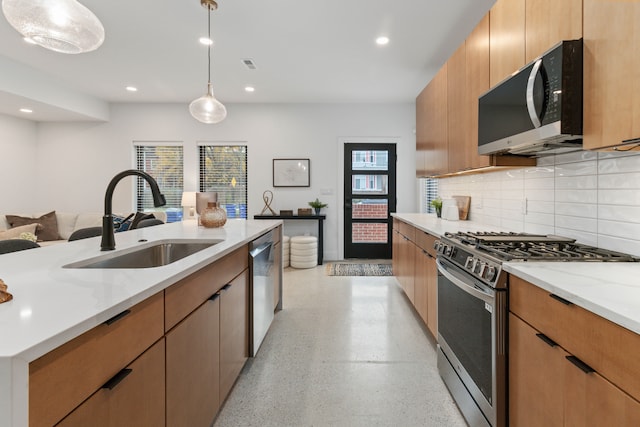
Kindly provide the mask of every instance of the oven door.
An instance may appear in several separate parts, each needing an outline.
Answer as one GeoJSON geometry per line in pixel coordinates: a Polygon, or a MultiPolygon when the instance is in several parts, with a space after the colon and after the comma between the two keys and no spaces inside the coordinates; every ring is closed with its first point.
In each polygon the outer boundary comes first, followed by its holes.
{"type": "Polygon", "coordinates": [[[438,341],[440,349],[453,369],[471,395],[476,404],[492,426],[504,425],[506,414],[505,344],[506,292],[489,287],[454,265],[446,259],[438,257],[437,261],[438,271],[438,341]]]}

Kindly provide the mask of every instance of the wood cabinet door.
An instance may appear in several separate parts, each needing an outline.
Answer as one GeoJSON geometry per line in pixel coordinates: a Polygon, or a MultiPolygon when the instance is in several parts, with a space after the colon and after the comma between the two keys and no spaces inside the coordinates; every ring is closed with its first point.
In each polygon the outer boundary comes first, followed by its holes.
{"type": "Polygon", "coordinates": [[[437,277],[438,273],[437,269],[436,260],[433,256],[429,255],[426,261],[427,273],[427,326],[432,334],[437,340],[438,336],[438,304],[437,277]]]}
{"type": "Polygon", "coordinates": [[[640,403],[635,400],[595,372],[587,373],[565,360],[566,368],[565,373],[566,395],[564,400],[565,408],[565,426],[569,427],[628,426],[640,426],[640,403]]]}
{"type": "Polygon", "coordinates": [[[525,65],[525,0],[497,0],[490,12],[490,86],[492,87],[506,78],[525,65]]]}
{"type": "Polygon", "coordinates": [[[467,167],[476,168],[490,166],[490,156],[482,155],[478,155],[478,98],[489,89],[489,72],[490,68],[489,63],[489,13],[483,17],[483,18],[470,34],[465,43],[466,66],[465,71],[466,75],[467,109],[466,145],[463,149],[467,158],[467,167]]]}
{"type": "Polygon", "coordinates": [[[640,2],[628,1],[584,0],[584,76],[583,145],[585,149],[595,149],[617,145],[624,141],[640,138],[640,71],[640,32],[637,27],[640,20],[640,2]]]}
{"type": "Polygon", "coordinates": [[[222,402],[226,398],[248,357],[249,333],[249,296],[248,291],[249,281],[248,270],[246,270],[227,285],[224,286],[220,292],[220,397],[222,402]]]}
{"type": "MultiPolygon", "coordinates": [[[[401,245],[402,237],[397,228],[392,229],[392,268],[393,274],[401,285],[401,275],[401,245]]],[[[397,220],[394,219],[394,225],[397,220]]]]}
{"type": "Polygon", "coordinates": [[[466,81],[466,52],[464,41],[447,61],[447,109],[448,167],[447,172],[457,172],[462,171],[470,167],[467,160],[470,156],[468,155],[467,130],[470,125],[468,118],[468,110],[467,105],[469,98],[467,94],[466,81]]]}
{"type": "Polygon", "coordinates": [[[564,371],[567,353],[560,347],[545,341],[538,336],[538,332],[516,316],[509,313],[509,424],[517,427],[563,426],[564,398],[564,371]]]}
{"type": "Polygon", "coordinates": [[[85,427],[160,426],[165,426],[165,344],[163,338],[141,355],[115,377],[60,422],[57,426],[66,427],[85,427]]]}
{"type": "Polygon", "coordinates": [[[415,244],[407,237],[403,236],[401,246],[402,279],[402,285],[404,290],[412,304],[414,304],[415,296],[415,285],[414,281],[415,271],[414,273],[415,265],[415,244]]]}
{"type": "Polygon", "coordinates": [[[428,282],[428,255],[424,249],[414,245],[415,251],[414,289],[414,305],[418,313],[426,326],[428,317],[428,290],[427,286],[428,282]]]}
{"type": "Polygon", "coordinates": [[[221,401],[219,389],[220,375],[219,347],[220,339],[220,298],[215,294],[211,300],[207,301],[166,334],[166,393],[167,399],[166,422],[167,427],[180,426],[210,426],[220,406],[221,401]]]}
{"type": "Polygon", "coordinates": [[[525,62],[529,63],[558,43],[563,40],[581,39],[583,33],[582,24],[582,0],[526,0],[525,25],[526,52],[525,62]]]}
{"type": "Polygon", "coordinates": [[[426,116],[429,114],[429,108],[430,104],[428,86],[421,91],[416,100],[416,177],[419,178],[427,176],[426,164],[425,164],[428,145],[428,120],[426,116]]]}
{"type": "Polygon", "coordinates": [[[427,176],[443,174],[448,172],[448,139],[447,132],[448,128],[447,119],[447,65],[445,64],[434,77],[428,85],[426,89],[426,96],[427,110],[422,120],[425,120],[425,141],[423,144],[426,153],[425,162],[425,171],[427,176]]]}

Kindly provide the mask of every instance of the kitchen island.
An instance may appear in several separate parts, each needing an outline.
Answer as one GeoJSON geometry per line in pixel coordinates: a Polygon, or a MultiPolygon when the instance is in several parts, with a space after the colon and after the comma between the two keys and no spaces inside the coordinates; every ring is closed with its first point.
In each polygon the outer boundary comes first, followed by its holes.
{"type": "Polygon", "coordinates": [[[0,328],[2,332],[0,343],[0,426],[27,426],[29,410],[29,367],[30,363],[146,300],[219,260],[233,253],[261,235],[281,225],[281,221],[257,221],[229,220],[223,228],[210,229],[199,227],[195,221],[187,221],[129,231],[116,234],[116,252],[128,250],[155,241],[182,239],[220,240],[221,242],[182,259],[161,267],[141,269],[120,269],[62,268],[66,265],[102,255],[99,238],[87,239],[28,251],[2,255],[0,259],[0,277],[5,281],[14,297],[12,301],[0,305],[0,328]]]}

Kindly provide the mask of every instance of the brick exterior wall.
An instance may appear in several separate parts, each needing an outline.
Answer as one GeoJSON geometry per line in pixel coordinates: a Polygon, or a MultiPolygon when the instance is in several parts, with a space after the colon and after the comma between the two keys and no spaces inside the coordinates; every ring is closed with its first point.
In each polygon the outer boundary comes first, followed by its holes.
{"type": "MultiPolygon", "coordinates": [[[[387,243],[387,224],[374,224],[354,223],[352,226],[352,242],[357,243],[387,243]]],[[[352,218],[367,218],[386,219],[388,215],[386,204],[363,204],[353,204],[352,218]]]]}

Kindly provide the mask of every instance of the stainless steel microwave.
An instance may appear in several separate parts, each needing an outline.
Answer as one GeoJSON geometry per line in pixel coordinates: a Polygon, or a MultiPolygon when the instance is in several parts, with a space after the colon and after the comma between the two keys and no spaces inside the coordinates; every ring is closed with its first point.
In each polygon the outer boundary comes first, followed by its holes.
{"type": "Polygon", "coordinates": [[[508,154],[532,156],[573,151],[582,148],[583,70],[583,44],[582,39],[561,42],[545,53],[479,97],[478,138],[478,154],[508,154]]]}

